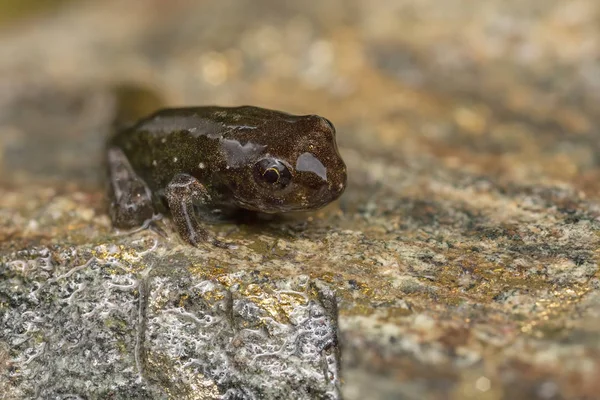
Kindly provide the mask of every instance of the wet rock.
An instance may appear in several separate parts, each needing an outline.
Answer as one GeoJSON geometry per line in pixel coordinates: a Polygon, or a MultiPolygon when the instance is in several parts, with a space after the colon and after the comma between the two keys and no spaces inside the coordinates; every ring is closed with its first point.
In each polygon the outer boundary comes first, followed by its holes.
{"type": "MultiPolygon", "coordinates": [[[[121,251],[115,246],[99,246],[86,252],[72,248],[30,250],[17,253],[2,261],[0,280],[0,301],[3,306],[0,321],[0,343],[9,362],[0,376],[11,384],[4,393],[11,397],[61,398],[65,396],[135,398],[212,398],[255,399],[259,398],[338,399],[340,380],[336,298],[330,288],[305,276],[274,282],[259,274],[240,272],[220,275],[217,279],[203,279],[147,252],[121,251]]],[[[152,252],[162,251],[157,246],[152,252]]]]}

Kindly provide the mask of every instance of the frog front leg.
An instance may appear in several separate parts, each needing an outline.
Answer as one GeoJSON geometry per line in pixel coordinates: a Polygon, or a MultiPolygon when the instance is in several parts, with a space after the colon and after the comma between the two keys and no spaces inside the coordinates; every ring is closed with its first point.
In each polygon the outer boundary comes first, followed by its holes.
{"type": "Polygon", "coordinates": [[[236,247],[214,239],[198,220],[194,210],[194,204],[211,202],[210,196],[204,186],[195,178],[188,174],[181,173],[176,175],[166,187],[165,194],[175,227],[182,238],[192,245],[196,245],[202,242],[209,242],[219,247],[230,248],[236,247]]]}
{"type": "Polygon", "coordinates": [[[119,148],[113,147],[108,150],[109,190],[110,203],[109,212],[111,218],[114,226],[118,228],[128,229],[144,226],[154,218],[154,208],[152,204],[152,199],[151,192],[145,182],[136,174],[123,151],[119,148]]]}

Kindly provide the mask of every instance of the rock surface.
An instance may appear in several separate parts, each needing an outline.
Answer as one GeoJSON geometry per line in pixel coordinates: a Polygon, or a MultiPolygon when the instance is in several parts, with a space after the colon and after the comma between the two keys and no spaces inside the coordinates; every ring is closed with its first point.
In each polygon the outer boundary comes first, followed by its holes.
{"type": "Polygon", "coordinates": [[[339,358],[337,348],[337,310],[333,291],[303,276],[283,281],[274,281],[255,272],[239,272],[219,275],[217,279],[203,279],[208,260],[194,268],[188,266],[193,261],[180,254],[167,253],[155,240],[152,250],[123,252],[117,245],[97,246],[85,254],[82,247],[22,252],[18,254],[20,258],[7,263],[2,275],[3,299],[8,307],[2,317],[5,351],[18,356],[10,361],[12,368],[4,372],[2,378],[12,383],[5,393],[14,398],[59,398],[76,395],[88,398],[215,398],[221,394],[226,398],[308,398],[339,399],[339,358]],[[75,266],[82,258],[88,260],[75,266]]]}
{"type": "Polygon", "coordinates": [[[598,279],[600,220],[600,3],[591,0],[393,1],[326,0],[317,2],[243,1],[114,1],[76,2],[3,28],[0,34],[0,391],[5,397],[120,398],[253,398],[281,398],[281,391],[294,398],[397,399],[559,399],[596,398],[600,392],[600,284],[598,279]],[[126,235],[113,232],[106,214],[101,162],[103,139],[114,111],[109,86],[127,80],[158,88],[174,104],[249,104],[327,116],[338,127],[338,141],[349,170],[349,187],[340,201],[319,212],[273,220],[214,225],[212,230],[241,245],[236,251],[183,245],[172,232],[166,239],[147,231],[126,235]]]}

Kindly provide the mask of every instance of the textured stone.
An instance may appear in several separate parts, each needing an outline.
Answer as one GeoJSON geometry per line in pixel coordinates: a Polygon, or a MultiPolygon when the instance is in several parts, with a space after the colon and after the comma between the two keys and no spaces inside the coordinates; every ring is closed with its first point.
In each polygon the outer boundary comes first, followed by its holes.
{"type": "Polygon", "coordinates": [[[84,253],[81,248],[42,249],[16,253],[2,260],[0,292],[3,306],[0,337],[11,361],[0,377],[12,384],[4,392],[8,398],[60,398],[67,396],[134,398],[222,398],[241,399],[278,398],[339,399],[339,356],[337,346],[337,309],[334,294],[327,287],[304,276],[284,281],[271,281],[257,273],[247,272],[220,275],[216,280],[202,279],[185,267],[187,260],[179,255],[176,262],[164,262],[165,255],[155,241],[151,256],[147,250],[122,252],[117,246],[98,246],[84,253]]]}

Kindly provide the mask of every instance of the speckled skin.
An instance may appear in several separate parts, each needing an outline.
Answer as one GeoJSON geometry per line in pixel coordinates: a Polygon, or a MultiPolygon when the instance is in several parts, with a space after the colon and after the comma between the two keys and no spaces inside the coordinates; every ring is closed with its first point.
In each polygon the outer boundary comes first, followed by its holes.
{"type": "Polygon", "coordinates": [[[194,206],[209,210],[238,208],[267,213],[276,213],[317,209],[338,198],[346,187],[346,167],[337,149],[334,126],[328,120],[316,115],[298,116],[251,106],[229,107],[192,107],[160,110],[112,136],[108,145],[108,161],[110,181],[111,217],[116,227],[129,228],[141,225],[152,218],[158,212],[168,208],[179,233],[188,242],[194,245],[207,240],[218,245],[222,244],[211,237],[198,220],[194,206]]]}

